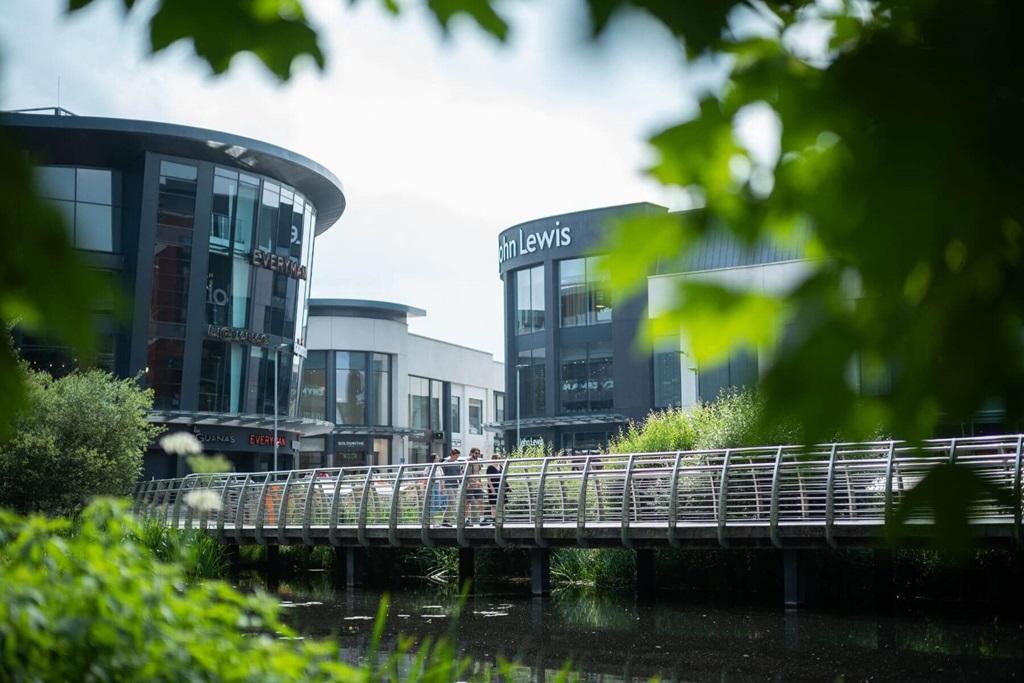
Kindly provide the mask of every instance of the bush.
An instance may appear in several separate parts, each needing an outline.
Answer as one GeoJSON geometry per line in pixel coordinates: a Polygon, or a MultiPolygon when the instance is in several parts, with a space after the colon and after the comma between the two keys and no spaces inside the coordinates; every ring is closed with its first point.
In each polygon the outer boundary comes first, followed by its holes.
{"type": "Polygon", "coordinates": [[[26,406],[14,420],[12,436],[0,445],[0,504],[22,512],[73,513],[97,495],[127,495],[140,475],[144,450],[161,430],[147,421],[147,414],[152,405],[152,391],[140,389],[135,379],[120,379],[100,370],[77,371],[58,380],[23,366],[28,392],[26,406]]]}
{"type": "Polygon", "coordinates": [[[631,422],[624,431],[614,437],[608,445],[611,453],[653,452],[729,448],[748,446],[789,444],[796,442],[798,431],[794,425],[779,424],[764,428],[763,423],[763,401],[754,390],[724,390],[715,402],[697,405],[692,408],[654,411],[641,423],[631,422]]]}

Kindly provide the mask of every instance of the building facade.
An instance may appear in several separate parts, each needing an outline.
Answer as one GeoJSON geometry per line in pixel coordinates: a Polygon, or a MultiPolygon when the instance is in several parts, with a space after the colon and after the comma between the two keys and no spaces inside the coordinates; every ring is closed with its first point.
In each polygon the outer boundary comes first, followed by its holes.
{"type": "Polygon", "coordinates": [[[349,299],[311,299],[309,313],[308,350],[299,402],[301,418],[334,423],[331,434],[302,440],[300,462],[302,467],[418,463],[427,462],[431,453],[444,454],[455,446],[466,453],[475,446],[487,456],[502,447],[501,435],[484,429],[484,425],[505,419],[504,366],[489,353],[409,333],[408,318],[426,315],[424,310],[401,304],[349,299]]]}
{"type": "MultiPolygon", "coordinates": [[[[154,122],[74,116],[55,109],[52,115],[9,113],[0,115],[0,124],[17,137],[38,167],[38,187],[61,211],[73,242],[91,265],[119,283],[131,302],[127,314],[115,315],[112,307],[99,304],[100,364],[121,376],[140,376],[156,397],[151,420],[175,430],[191,430],[211,452],[224,453],[241,472],[271,469],[276,451],[279,468],[291,467],[302,439],[331,431],[328,422],[301,418],[299,411],[300,384],[306,359],[307,306],[315,238],[337,222],[346,206],[341,184],[333,174],[308,158],[264,142],[217,131],[154,122]]],[[[35,365],[55,372],[66,363],[69,351],[38,343],[18,332],[16,339],[24,356],[35,365]]],[[[144,477],[180,476],[188,465],[152,447],[145,456],[144,477]]]]}

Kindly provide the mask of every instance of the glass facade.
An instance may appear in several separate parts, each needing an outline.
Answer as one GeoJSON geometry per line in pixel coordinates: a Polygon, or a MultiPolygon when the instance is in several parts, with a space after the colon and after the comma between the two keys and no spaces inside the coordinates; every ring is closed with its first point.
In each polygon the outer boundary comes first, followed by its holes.
{"type": "Polygon", "coordinates": [[[612,370],[612,350],[610,342],[592,342],[588,344],[563,345],[561,349],[561,360],[560,411],[565,414],[610,411],[613,405],[614,380],[612,370]]]}
{"type": "Polygon", "coordinates": [[[525,334],[543,330],[545,314],[544,265],[533,267],[516,271],[514,275],[515,282],[516,334],[525,334]]]}
{"type": "Polygon", "coordinates": [[[387,354],[373,353],[372,358],[372,383],[371,388],[373,395],[373,407],[374,405],[372,424],[379,426],[391,426],[391,357],[387,354]]]}
{"type": "Polygon", "coordinates": [[[756,353],[744,350],[738,350],[732,352],[726,360],[714,366],[703,366],[699,368],[698,377],[698,398],[705,403],[715,401],[723,390],[733,388],[751,387],[755,386],[759,377],[758,366],[758,359],[756,353]]]}
{"type": "Polygon", "coordinates": [[[546,354],[544,348],[520,350],[517,356],[517,366],[516,370],[519,374],[519,384],[521,393],[519,407],[522,417],[534,417],[544,415],[546,408],[546,401],[545,382],[546,378],[545,359],[546,354]]]}
{"type": "Polygon", "coordinates": [[[409,426],[414,429],[429,430],[435,432],[442,430],[443,417],[441,411],[443,392],[443,382],[409,375],[409,426]]]}
{"type": "Polygon", "coordinates": [[[336,366],[336,381],[335,386],[336,404],[335,423],[345,425],[367,425],[366,374],[366,354],[361,352],[346,352],[341,351],[335,352],[336,366]]]}
{"type": "Polygon", "coordinates": [[[458,396],[452,396],[450,404],[450,429],[452,433],[462,433],[461,422],[461,398],[458,396]]]}
{"type": "Polygon", "coordinates": [[[612,322],[612,307],[610,293],[606,275],[599,266],[599,257],[586,257],[560,261],[558,265],[559,279],[559,303],[561,327],[569,327],[591,325],[612,322]]]}
{"type": "Polygon", "coordinates": [[[502,392],[494,392],[494,421],[499,424],[505,420],[505,394],[502,392]]]}
{"type": "Polygon", "coordinates": [[[482,400],[473,398],[468,398],[468,413],[469,433],[478,435],[483,433],[482,424],[483,426],[483,413],[484,409],[482,400]]]}
{"type": "Polygon", "coordinates": [[[326,365],[327,351],[310,351],[304,363],[299,410],[299,416],[305,418],[326,420],[327,374],[326,365]]]}
{"type": "Polygon", "coordinates": [[[656,408],[674,408],[682,405],[682,364],[683,354],[679,347],[679,340],[676,336],[657,340],[654,346],[653,362],[654,398],[656,408]]]}
{"type": "Polygon", "coordinates": [[[87,168],[64,166],[43,166],[36,169],[37,185],[41,195],[51,201],[62,215],[72,243],[78,249],[102,252],[118,251],[119,224],[121,208],[120,173],[107,169],[87,168]]]}

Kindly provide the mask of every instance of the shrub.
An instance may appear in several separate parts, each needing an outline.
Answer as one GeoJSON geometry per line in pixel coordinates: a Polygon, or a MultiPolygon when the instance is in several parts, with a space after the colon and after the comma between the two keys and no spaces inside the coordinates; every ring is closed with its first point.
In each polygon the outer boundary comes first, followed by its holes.
{"type": "Polygon", "coordinates": [[[23,367],[27,380],[28,393],[26,406],[15,419],[11,436],[0,445],[0,504],[23,512],[36,511],[54,514],[74,512],[96,495],[126,495],[141,473],[143,453],[148,445],[159,433],[159,428],[147,422],[147,414],[152,405],[152,391],[140,389],[135,379],[119,379],[100,370],[77,371],[60,379],[23,367]]]}

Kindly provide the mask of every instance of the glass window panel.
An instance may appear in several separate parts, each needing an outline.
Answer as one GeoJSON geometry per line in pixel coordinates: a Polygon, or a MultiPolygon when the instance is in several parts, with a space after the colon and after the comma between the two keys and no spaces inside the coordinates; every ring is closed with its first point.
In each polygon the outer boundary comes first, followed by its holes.
{"type": "Polygon", "coordinates": [[[57,208],[61,215],[64,226],[71,241],[74,242],[75,218],[75,211],[76,207],[75,203],[71,201],[54,200],[50,202],[57,208]]]}
{"type": "Polygon", "coordinates": [[[168,161],[161,161],[160,168],[160,174],[167,177],[193,181],[197,180],[197,167],[189,165],[168,161]]]}
{"type": "Polygon", "coordinates": [[[682,374],[682,355],[677,338],[672,337],[664,340],[659,340],[655,345],[653,359],[653,369],[655,389],[655,408],[669,408],[681,406],[682,388],[681,384],[682,374]]]}
{"type": "Polygon", "coordinates": [[[443,391],[443,383],[436,380],[431,380],[430,385],[430,407],[431,413],[430,417],[431,429],[435,431],[439,431],[443,428],[442,423],[443,420],[441,411],[443,391]]]}
{"type": "Polygon", "coordinates": [[[112,205],[112,175],[110,170],[78,168],[76,183],[76,200],[86,202],[112,205]]]}
{"type": "Polygon", "coordinates": [[[313,419],[326,419],[326,351],[309,351],[303,369],[299,412],[301,417],[313,419]]]}
{"type": "Polygon", "coordinates": [[[176,409],[180,408],[181,388],[181,381],[184,351],[184,341],[179,339],[151,338],[148,343],[146,376],[148,386],[154,390],[154,409],[176,409]]]}
{"type": "Polygon", "coordinates": [[[563,327],[577,326],[587,324],[586,267],[586,262],[583,258],[560,261],[559,266],[559,288],[561,323],[563,327]]]}
{"type": "Polygon", "coordinates": [[[529,350],[520,350],[518,354],[518,364],[524,367],[518,368],[521,397],[519,406],[523,417],[532,417],[545,415],[546,407],[546,388],[545,350],[541,348],[529,350]]]}
{"type": "Polygon", "coordinates": [[[252,251],[253,232],[256,220],[259,191],[258,184],[245,182],[246,176],[243,175],[243,180],[238,186],[238,192],[234,215],[235,221],[233,238],[235,252],[247,254],[252,251]]]}
{"type": "Polygon", "coordinates": [[[478,435],[483,433],[482,425],[483,423],[483,403],[482,399],[468,398],[468,411],[469,433],[478,435]]]}
{"type": "Polygon", "coordinates": [[[74,201],[75,197],[75,169],[70,167],[41,166],[36,169],[36,177],[38,189],[41,195],[46,198],[74,201]]]}
{"type": "Polygon", "coordinates": [[[566,413],[577,413],[586,412],[588,408],[587,375],[587,353],[585,345],[568,345],[561,348],[561,412],[566,413]]]}
{"type": "Polygon", "coordinates": [[[366,353],[337,351],[335,356],[336,360],[336,420],[337,424],[354,425],[368,425],[366,414],[367,407],[366,396],[366,353]]]}
{"type": "Polygon", "coordinates": [[[450,427],[452,433],[461,433],[461,397],[452,395],[451,399],[450,408],[450,427]]]}
{"type": "Polygon", "coordinates": [[[267,251],[273,250],[280,210],[279,206],[280,202],[278,186],[265,181],[262,196],[262,205],[259,212],[259,225],[256,246],[267,251]]]}
{"type": "Polygon", "coordinates": [[[538,331],[544,329],[544,265],[515,272],[516,294],[516,334],[523,334],[538,331]]]}
{"type": "Polygon", "coordinates": [[[80,249],[109,252],[113,250],[112,210],[110,206],[80,203],[76,205],[75,236],[75,246],[80,249]]]}
{"type": "Polygon", "coordinates": [[[214,176],[213,188],[210,241],[211,245],[227,246],[231,239],[238,186],[237,181],[219,176],[214,176]]]}
{"type": "Polygon", "coordinates": [[[211,250],[209,257],[208,275],[206,285],[207,323],[217,325],[231,325],[230,314],[229,304],[231,300],[232,270],[232,257],[225,253],[221,253],[211,250]]]}
{"type": "Polygon", "coordinates": [[[425,378],[409,376],[409,425],[415,429],[429,429],[429,381],[425,378]]]}
{"type": "Polygon", "coordinates": [[[387,426],[391,424],[390,408],[391,404],[390,356],[386,354],[373,354],[373,386],[375,399],[373,425],[387,426]]]}
{"type": "Polygon", "coordinates": [[[600,266],[601,257],[588,257],[587,262],[587,272],[589,292],[590,324],[612,322],[612,306],[611,291],[607,275],[600,266]]]}
{"type": "Polygon", "coordinates": [[[495,422],[500,423],[504,421],[505,417],[505,394],[501,392],[494,392],[494,396],[495,422]]]}
{"type": "Polygon", "coordinates": [[[230,304],[231,326],[239,328],[248,328],[249,292],[249,286],[251,265],[245,258],[234,256],[231,274],[231,300],[230,304]]]}
{"type": "Polygon", "coordinates": [[[588,352],[588,378],[587,385],[588,389],[589,411],[594,412],[605,412],[612,409],[613,405],[614,384],[612,351],[611,342],[596,342],[589,345],[588,352]]]}

